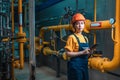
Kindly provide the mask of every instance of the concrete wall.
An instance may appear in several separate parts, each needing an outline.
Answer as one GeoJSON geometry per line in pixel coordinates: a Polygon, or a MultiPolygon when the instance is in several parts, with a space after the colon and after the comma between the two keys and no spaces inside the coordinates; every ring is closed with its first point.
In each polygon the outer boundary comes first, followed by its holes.
{"type": "MultiPolygon", "coordinates": [[[[48,21],[48,20],[46,21],[44,20],[52,17],[56,17],[63,16],[65,14],[64,7],[69,6],[71,7],[74,12],[76,9],[76,2],[75,2],[76,0],[65,0],[61,2],[52,6],[41,11],[39,11],[35,14],[37,14],[37,21],[39,21],[37,25],[39,28],[43,26],[46,26],[55,25],[59,24],[60,18],[59,18],[55,20],[48,21]]],[[[97,49],[102,51],[103,52],[103,56],[110,57],[108,58],[112,59],[113,53],[113,43],[111,39],[111,30],[109,29],[105,30],[97,30],[97,43],[99,43],[99,45],[97,49]]],[[[97,21],[102,20],[107,20],[111,18],[114,18],[115,16],[115,0],[97,0],[97,21]]],[[[94,0],[78,0],[79,1],[78,5],[79,4],[78,8],[80,9],[84,9],[86,14],[85,15],[87,18],[93,21],[93,17],[94,13],[93,15],[94,7],[93,8],[94,4],[94,0]]],[[[102,73],[99,71],[91,69],[89,69],[90,79],[91,80],[119,80],[120,78],[120,77],[118,77],[114,75],[112,75],[108,73],[102,73]]],[[[56,70],[57,61],[56,60],[55,56],[43,56],[43,55],[39,57],[42,57],[43,63],[43,64],[48,66],[56,70]]],[[[67,69],[66,64],[67,62],[63,60],[59,60],[61,61],[61,67],[60,65],[61,71],[61,72],[66,74],[67,69]]],[[[92,34],[88,34],[89,41],[91,42],[90,44],[94,43],[93,42],[93,36],[92,34]]],[[[120,74],[120,68],[118,69],[117,69],[111,72],[118,74],[120,74]]],[[[60,45],[56,47],[60,48],[59,47],[61,44],[61,46],[65,45],[65,44],[61,42],[59,43],[60,45]]],[[[47,36],[44,37],[48,38],[47,36]]]]}

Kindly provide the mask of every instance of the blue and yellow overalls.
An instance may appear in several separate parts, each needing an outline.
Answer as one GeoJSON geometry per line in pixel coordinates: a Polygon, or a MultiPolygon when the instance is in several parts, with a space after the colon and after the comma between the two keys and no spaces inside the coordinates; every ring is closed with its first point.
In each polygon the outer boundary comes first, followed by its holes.
{"type": "MultiPolygon", "coordinates": [[[[71,57],[67,64],[67,68],[68,80],[89,80],[88,73],[88,55],[80,55],[82,56],[72,57],[71,57]]],[[[73,34],[76,39],[78,43],[79,49],[78,47],[79,51],[85,50],[84,49],[85,47],[89,47],[88,42],[84,37],[85,43],[81,43],[79,38],[74,34],[73,34]]],[[[65,48],[67,48],[66,46],[65,48]]]]}

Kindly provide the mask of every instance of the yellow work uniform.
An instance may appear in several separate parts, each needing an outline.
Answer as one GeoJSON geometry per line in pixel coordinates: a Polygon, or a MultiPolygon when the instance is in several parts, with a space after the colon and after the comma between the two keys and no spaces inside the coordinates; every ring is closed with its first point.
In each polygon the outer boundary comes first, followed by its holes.
{"type": "MultiPolygon", "coordinates": [[[[82,55],[73,57],[70,57],[67,63],[67,72],[68,80],[89,80],[88,71],[88,55],[86,54],[82,55]]],[[[66,49],[71,52],[76,52],[84,50],[84,49],[89,47],[87,39],[82,35],[80,34],[72,34],[74,35],[70,35],[68,38],[65,48],[66,49]]]]}
{"type": "MultiPolygon", "coordinates": [[[[78,44],[77,40],[73,34],[69,36],[67,42],[66,42],[66,46],[65,47],[66,50],[70,51],[70,52],[78,52],[79,49],[79,44],[78,44]]],[[[82,34],[76,34],[76,33],[74,33],[77,36],[80,42],[80,43],[86,43],[86,40],[87,40],[88,43],[88,39],[87,39],[88,38],[82,35],[82,34]],[[86,39],[86,40],[85,40],[86,39]]]]}

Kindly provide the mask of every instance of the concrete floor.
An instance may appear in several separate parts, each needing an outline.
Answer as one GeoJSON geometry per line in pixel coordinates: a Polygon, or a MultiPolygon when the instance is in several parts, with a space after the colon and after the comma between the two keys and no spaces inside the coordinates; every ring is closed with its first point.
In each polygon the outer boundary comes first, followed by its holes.
{"type": "MultiPolygon", "coordinates": [[[[36,79],[34,80],[67,80],[67,79],[66,75],[62,75],[62,73],[58,79],[56,76],[56,71],[55,71],[52,69],[48,67],[44,66],[37,68],[36,69],[36,79]]],[[[25,66],[23,70],[15,69],[15,76],[16,80],[29,80],[29,65],[27,64],[25,64],[25,66]]]]}

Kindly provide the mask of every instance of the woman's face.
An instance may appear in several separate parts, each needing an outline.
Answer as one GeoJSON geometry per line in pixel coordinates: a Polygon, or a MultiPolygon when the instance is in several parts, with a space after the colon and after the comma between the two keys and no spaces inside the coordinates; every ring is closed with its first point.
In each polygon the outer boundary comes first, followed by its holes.
{"type": "Polygon", "coordinates": [[[85,22],[83,21],[76,21],[74,26],[75,28],[75,32],[77,32],[78,33],[83,31],[85,24],[85,22]]]}

